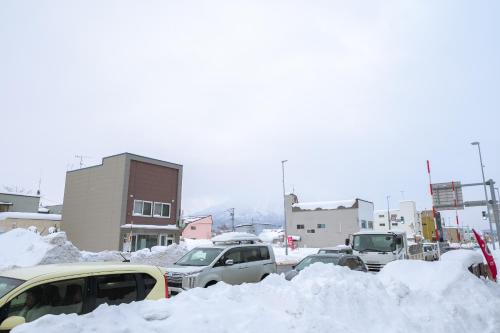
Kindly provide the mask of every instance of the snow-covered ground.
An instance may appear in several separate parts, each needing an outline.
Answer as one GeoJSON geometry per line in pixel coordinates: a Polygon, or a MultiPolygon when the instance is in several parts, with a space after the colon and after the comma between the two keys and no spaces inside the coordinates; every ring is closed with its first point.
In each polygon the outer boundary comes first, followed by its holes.
{"type": "Polygon", "coordinates": [[[492,282],[477,278],[464,269],[460,261],[429,262],[408,260],[390,263],[377,275],[351,271],[344,267],[315,264],[303,271],[293,281],[286,281],[282,275],[272,275],[261,283],[232,286],[221,283],[207,289],[197,288],[167,300],[140,302],[117,306],[102,305],[91,314],[80,316],[74,315],[46,316],[36,321],[16,328],[12,333],[47,332],[105,332],[109,333],[136,332],[263,332],[275,333],[284,332],[309,332],[313,333],[332,332],[402,332],[420,333],[467,332],[496,333],[500,327],[500,286],[492,282]]]}
{"type": "MultiPolygon", "coordinates": [[[[500,330],[500,284],[477,278],[467,271],[466,266],[483,258],[478,251],[456,250],[444,254],[441,261],[429,262],[409,260],[390,263],[377,275],[351,271],[344,267],[315,264],[303,271],[293,281],[286,281],[282,275],[274,274],[260,283],[232,286],[222,283],[207,289],[194,289],[167,300],[137,302],[116,306],[102,305],[92,313],[82,316],[72,315],[48,316],[14,329],[12,333],[43,332],[168,332],[172,331],[189,332],[339,332],[466,332],[494,333],[500,330]]],[[[0,270],[5,268],[59,262],[109,260],[122,260],[119,252],[109,251],[94,253],[80,251],[67,240],[64,232],[42,237],[20,228],[0,235],[0,270]]],[[[131,261],[165,266],[195,246],[210,246],[212,242],[204,240],[185,240],[182,244],[139,251],[129,254],[131,261]]],[[[277,260],[283,264],[295,263],[307,255],[318,252],[316,248],[302,248],[290,251],[288,256],[284,255],[284,248],[275,248],[277,260]]],[[[493,253],[500,263],[500,249],[493,253]]]]}

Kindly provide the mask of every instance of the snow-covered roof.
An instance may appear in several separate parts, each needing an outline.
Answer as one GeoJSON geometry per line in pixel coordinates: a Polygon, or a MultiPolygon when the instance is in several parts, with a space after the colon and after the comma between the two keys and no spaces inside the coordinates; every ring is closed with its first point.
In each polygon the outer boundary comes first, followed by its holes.
{"type": "Polygon", "coordinates": [[[304,210],[333,210],[341,208],[352,208],[356,203],[357,199],[351,199],[349,200],[334,201],[312,202],[303,202],[292,204],[292,208],[298,208],[304,210]]]}
{"type": "Polygon", "coordinates": [[[185,217],[181,220],[186,224],[189,224],[204,219],[208,217],[210,217],[210,215],[205,215],[207,216],[199,216],[189,217],[185,217]]]}
{"type": "Polygon", "coordinates": [[[43,220],[50,220],[57,221],[61,220],[61,215],[59,214],[34,213],[18,212],[3,212],[1,213],[0,214],[0,220],[4,220],[9,218],[14,219],[22,219],[43,220]]]}
{"type": "Polygon", "coordinates": [[[5,205],[13,205],[13,203],[9,202],[4,202],[0,201],[0,204],[5,205]]]}
{"type": "Polygon", "coordinates": [[[38,210],[39,213],[48,213],[49,211],[50,210],[44,207],[39,207],[38,210]]]}
{"type": "Polygon", "coordinates": [[[152,225],[134,224],[125,224],[120,226],[123,229],[146,229],[165,230],[179,230],[179,228],[175,225],[152,225]]]}

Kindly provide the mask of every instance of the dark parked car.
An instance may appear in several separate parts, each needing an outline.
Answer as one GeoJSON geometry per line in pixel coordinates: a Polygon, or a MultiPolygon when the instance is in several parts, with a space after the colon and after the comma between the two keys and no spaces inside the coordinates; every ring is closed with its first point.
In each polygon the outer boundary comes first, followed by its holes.
{"type": "Polygon", "coordinates": [[[368,270],[366,266],[362,260],[357,256],[345,254],[314,254],[306,257],[302,260],[290,271],[285,275],[286,280],[291,280],[296,276],[305,268],[312,264],[319,262],[326,264],[330,264],[349,267],[352,270],[367,272],[368,270]]]}

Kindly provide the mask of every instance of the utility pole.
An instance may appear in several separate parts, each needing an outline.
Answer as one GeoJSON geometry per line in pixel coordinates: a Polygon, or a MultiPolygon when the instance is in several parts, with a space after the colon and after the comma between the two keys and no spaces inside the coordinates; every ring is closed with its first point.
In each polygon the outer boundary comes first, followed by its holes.
{"type": "Polygon", "coordinates": [[[231,218],[232,225],[232,229],[233,233],[235,231],[234,216],[235,212],[235,208],[230,208],[229,211],[231,218]]]}
{"type": "Polygon", "coordinates": [[[286,208],[286,202],[285,183],[285,172],[284,165],[287,161],[288,160],[283,160],[281,161],[282,167],[282,181],[283,191],[284,211],[284,233],[285,251],[285,255],[288,255],[288,234],[287,229],[286,208]]]}
{"type": "Polygon", "coordinates": [[[387,206],[388,222],[388,227],[390,231],[391,229],[391,224],[390,207],[390,200],[389,202],[390,196],[388,195],[386,196],[387,202],[387,206]]]}
{"type": "Polygon", "coordinates": [[[482,160],[482,156],[480,146],[480,142],[476,141],[471,143],[471,145],[474,145],[478,147],[480,161],[482,176],[484,191],[488,215],[487,217],[489,222],[490,228],[490,234],[492,235],[493,239],[493,248],[495,251],[496,247],[494,239],[491,217],[491,212],[490,205],[488,201],[488,198],[486,184],[484,172],[484,165],[482,160]]]}

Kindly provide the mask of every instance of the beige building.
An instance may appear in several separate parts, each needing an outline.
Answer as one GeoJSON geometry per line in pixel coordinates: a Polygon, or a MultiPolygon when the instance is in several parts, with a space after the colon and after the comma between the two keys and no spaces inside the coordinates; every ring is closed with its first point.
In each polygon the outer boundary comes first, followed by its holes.
{"type": "Polygon", "coordinates": [[[60,229],[61,215],[57,214],[28,213],[22,212],[2,212],[0,215],[0,233],[6,232],[16,228],[22,228],[27,229],[33,227],[37,229],[33,231],[35,231],[42,235],[47,235],[51,231],[56,231],[60,229]]]}
{"type": "Polygon", "coordinates": [[[373,230],[373,218],[374,206],[372,202],[366,201],[361,199],[357,199],[338,201],[316,202],[299,202],[298,197],[294,194],[286,195],[286,216],[288,235],[294,238],[298,247],[327,247],[345,244],[345,239],[354,233],[363,230],[373,230]]]}
{"type": "Polygon", "coordinates": [[[103,158],[103,164],[67,172],[66,179],[61,227],[67,234],[70,241],[82,250],[94,251],[111,250],[134,250],[160,245],[166,245],[179,241],[180,231],[178,226],[181,206],[182,166],[176,164],[127,153],[103,158]]]}

